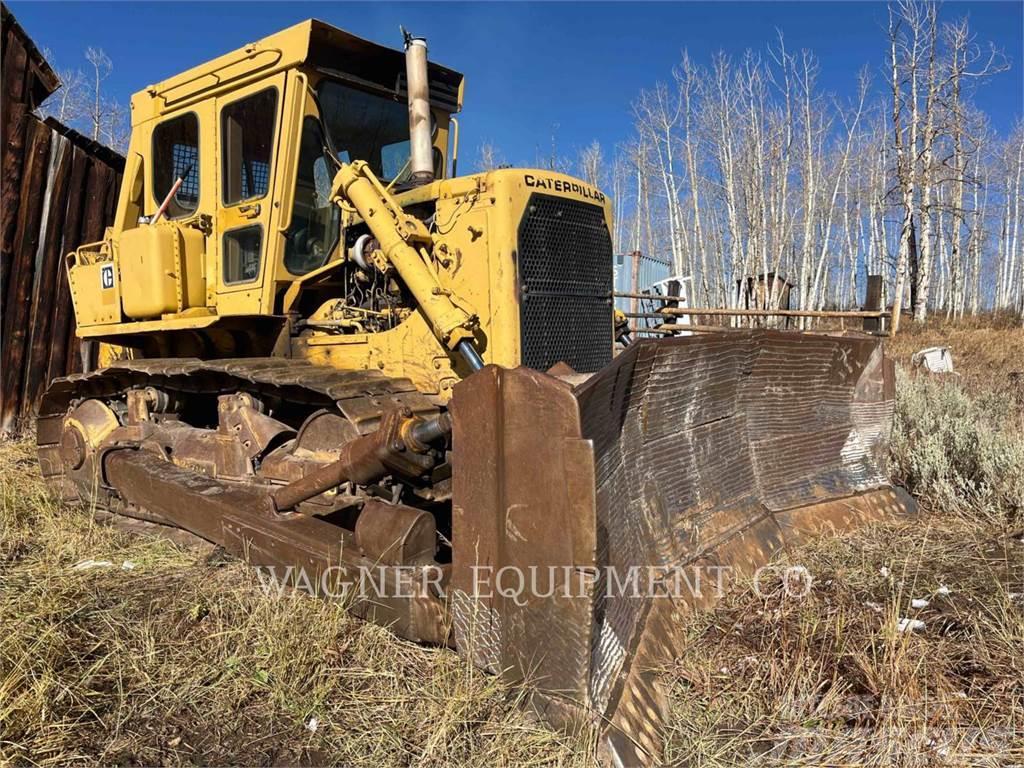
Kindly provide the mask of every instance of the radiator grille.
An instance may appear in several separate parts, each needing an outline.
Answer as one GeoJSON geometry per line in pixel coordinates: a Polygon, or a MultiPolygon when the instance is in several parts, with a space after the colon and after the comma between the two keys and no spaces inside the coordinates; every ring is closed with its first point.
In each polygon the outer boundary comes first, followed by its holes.
{"type": "Polygon", "coordinates": [[[534,194],[529,201],[518,231],[518,273],[520,304],[522,364],[542,372],[561,360],[579,372],[595,372],[611,361],[613,339],[611,294],[613,281],[612,246],[602,207],[555,196],[534,194]]]}

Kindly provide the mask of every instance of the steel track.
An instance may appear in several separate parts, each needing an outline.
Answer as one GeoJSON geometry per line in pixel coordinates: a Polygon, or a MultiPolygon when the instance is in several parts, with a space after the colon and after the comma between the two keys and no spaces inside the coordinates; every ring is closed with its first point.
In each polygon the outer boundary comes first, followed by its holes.
{"type": "Polygon", "coordinates": [[[122,360],[97,371],[55,379],[42,399],[37,424],[37,448],[43,477],[56,494],[67,500],[77,500],[77,495],[70,483],[66,483],[60,453],[60,441],[64,418],[73,404],[91,397],[106,400],[119,399],[132,388],[153,387],[166,392],[211,397],[242,391],[249,392],[267,402],[297,405],[311,410],[336,407],[363,435],[376,429],[383,410],[400,406],[408,407],[415,413],[435,413],[437,408],[427,397],[417,391],[409,379],[388,377],[376,371],[347,371],[315,366],[307,361],[282,358],[249,358],[206,361],[192,358],[122,360]]]}

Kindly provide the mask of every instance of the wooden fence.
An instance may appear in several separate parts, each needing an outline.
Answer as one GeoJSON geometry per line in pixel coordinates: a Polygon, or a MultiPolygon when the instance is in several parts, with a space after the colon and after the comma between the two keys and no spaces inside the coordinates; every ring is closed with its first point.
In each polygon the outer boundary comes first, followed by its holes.
{"type": "Polygon", "coordinates": [[[43,120],[33,113],[39,102],[59,86],[59,82],[11,14],[4,7],[2,73],[3,183],[0,192],[2,243],[0,250],[0,300],[1,304],[0,433],[11,433],[29,425],[37,401],[51,379],[82,369],[64,263],[64,256],[81,244],[102,239],[104,228],[112,222],[124,161],[120,155],[51,119],[43,120]]]}

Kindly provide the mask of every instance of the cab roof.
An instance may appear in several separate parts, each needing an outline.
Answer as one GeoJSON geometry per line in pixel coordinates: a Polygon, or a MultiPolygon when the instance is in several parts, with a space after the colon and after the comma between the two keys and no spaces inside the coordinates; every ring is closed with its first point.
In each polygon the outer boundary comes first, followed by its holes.
{"type": "MultiPolygon", "coordinates": [[[[263,76],[302,66],[404,100],[406,95],[405,57],[402,51],[365,40],[319,20],[309,19],[139,91],[132,96],[132,123],[136,124],[179,109],[190,104],[231,90],[263,76]]],[[[452,114],[461,110],[464,79],[461,73],[430,62],[428,69],[431,104],[452,114]]]]}

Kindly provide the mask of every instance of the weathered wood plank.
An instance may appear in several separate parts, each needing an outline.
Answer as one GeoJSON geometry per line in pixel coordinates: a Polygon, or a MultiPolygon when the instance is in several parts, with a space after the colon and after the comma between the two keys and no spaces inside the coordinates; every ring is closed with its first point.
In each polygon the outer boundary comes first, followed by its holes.
{"type": "Polygon", "coordinates": [[[78,346],[73,334],[72,319],[73,311],[66,271],[66,256],[81,244],[81,225],[85,195],[85,185],[89,159],[83,150],[76,146],[72,150],[71,168],[62,231],[59,266],[54,276],[55,285],[51,319],[53,341],[47,366],[46,381],[68,374],[67,353],[69,345],[78,346]]]}
{"type": "Polygon", "coordinates": [[[19,195],[20,201],[10,278],[5,299],[2,347],[3,370],[0,374],[0,433],[15,430],[19,407],[30,299],[32,290],[35,253],[38,247],[43,200],[42,187],[45,181],[47,162],[49,158],[51,130],[39,122],[33,119],[30,124],[30,135],[26,141],[28,148],[19,195]]]}
{"type": "Polygon", "coordinates": [[[41,225],[43,239],[40,245],[42,258],[37,260],[38,266],[34,283],[30,330],[29,353],[24,381],[22,416],[29,416],[49,381],[47,377],[50,348],[53,342],[52,321],[56,284],[54,277],[61,269],[62,229],[65,215],[72,162],[71,142],[64,137],[54,133],[52,159],[46,185],[47,193],[41,225]]]}
{"type": "Polygon", "coordinates": [[[0,140],[3,149],[0,184],[0,299],[6,295],[6,287],[13,261],[13,243],[17,219],[18,201],[24,151],[26,106],[24,102],[24,94],[27,65],[27,53],[19,38],[9,28],[5,34],[4,45],[2,83],[2,114],[0,120],[3,134],[0,140]]]}
{"type": "MultiPolygon", "coordinates": [[[[16,225],[17,205],[17,197],[16,193],[0,200],[0,301],[6,296],[6,288],[13,262],[13,243],[16,225]]],[[[12,182],[16,179],[20,182],[22,171],[22,160],[25,131],[24,108],[20,105],[14,105],[13,110],[19,111],[23,114],[6,138],[4,146],[17,146],[16,151],[12,149],[11,160],[7,161],[7,152],[3,166],[3,181],[5,185],[11,180],[14,189],[19,185],[12,182]]]]}
{"type": "Polygon", "coordinates": [[[81,368],[64,256],[82,243],[100,240],[115,213],[122,157],[57,122],[45,126],[31,111],[59,86],[59,80],[31,40],[4,5],[0,60],[0,288],[0,431],[8,432],[28,425],[24,420],[51,379],[81,368]]]}
{"type": "Polygon", "coordinates": [[[106,203],[105,208],[105,225],[110,225],[113,221],[115,217],[122,176],[117,170],[110,168],[110,175],[107,187],[106,203]]]}
{"type": "Polygon", "coordinates": [[[112,180],[114,173],[110,167],[94,158],[91,162],[87,180],[85,209],[83,217],[82,230],[83,243],[95,242],[101,240],[106,223],[106,200],[109,186],[112,180]]]}

